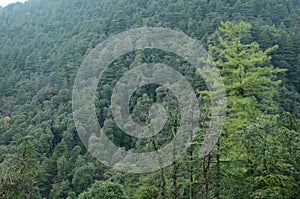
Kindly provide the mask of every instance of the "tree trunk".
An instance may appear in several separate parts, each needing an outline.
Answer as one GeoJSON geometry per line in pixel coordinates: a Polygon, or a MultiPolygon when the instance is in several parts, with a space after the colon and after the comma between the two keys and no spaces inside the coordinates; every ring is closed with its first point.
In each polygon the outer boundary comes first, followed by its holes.
{"type": "MultiPolygon", "coordinates": [[[[189,192],[190,199],[193,199],[194,198],[193,185],[194,181],[193,174],[193,149],[192,144],[189,149],[190,163],[189,174],[190,186],[189,190],[190,194],[189,192]]],[[[194,136],[192,134],[192,132],[190,136],[194,136]]]]}
{"type": "Polygon", "coordinates": [[[161,168],[161,185],[162,189],[161,194],[162,199],[165,199],[165,186],[166,182],[165,181],[164,170],[165,169],[161,168]]]}
{"type": "Polygon", "coordinates": [[[217,168],[217,198],[220,199],[221,199],[221,183],[220,185],[221,179],[221,172],[220,157],[220,139],[217,143],[217,154],[216,158],[217,164],[216,162],[217,166],[216,164],[217,168]]]}
{"type": "Polygon", "coordinates": [[[175,160],[173,163],[173,199],[176,199],[177,197],[178,188],[177,183],[177,165],[175,160]]]}
{"type": "Polygon", "coordinates": [[[172,125],[172,132],[174,141],[173,144],[172,156],[173,160],[173,199],[179,198],[178,197],[178,193],[177,176],[178,164],[176,162],[176,144],[177,144],[176,140],[176,136],[178,129],[179,125],[178,123],[178,119],[176,115],[172,115],[173,124],[172,125]]]}
{"type": "Polygon", "coordinates": [[[209,188],[210,180],[209,173],[211,158],[211,154],[209,153],[207,157],[204,157],[203,162],[203,173],[204,187],[205,189],[204,198],[207,199],[209,198],[209,188]]]}
{"type": "MultiPolygon", "coordinates": [[[[158,153],[157,152],[158,156],[158,160],[160,165],[161,171],[161,177],[160,175],[161,181],[160,185],[161,189],[161,198],[164,199],[165,199],[165,183],[166,185],[164,170],[162,161],[158,153]]],[[[155,141],[156,140],[152,140],[152,144],[154,148],[155,151],[158,151],[158,148],[155,141]]]]}

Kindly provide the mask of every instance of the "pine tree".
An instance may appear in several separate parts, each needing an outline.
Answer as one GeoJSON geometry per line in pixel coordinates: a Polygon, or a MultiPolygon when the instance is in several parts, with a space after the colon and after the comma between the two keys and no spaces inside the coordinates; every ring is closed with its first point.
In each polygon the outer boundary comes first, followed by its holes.
{"type": "Polygon", "coordinates": [[[29,136],[25,136],[17,140],[16,144],[19,145],[12,148],[14,153],[10,156],[7,156],[4,161],[0,165],[0,198],[41,198],[40,192],[39,185],[42,181],[44,176],[42,174],[42,168],[39,164],[36,155],[37,155],[34,146],[31,144],[33,137],[29,136]]]}
{"type": "Polygon", "coordinates": [[[245,163],[247,160],[247,151],[244,146],[239,132],[245,133],[245,131],[250,124],[255,123],[260,116],[270,114],[275,114],[277,111],[277,106],[273,98],[277,93],[278,85],[282,82],[276,79],[276,75],[285,70],[272,67],[270,62],[271,58],[269,54],[278,48],[278,46],[271,47],[261,51],[259,44],[255,42],[245,43],[245,41],[250,35],[251,25],[242,21],[238,23],[228,22],[222,22],[218,30],[210,37],[209,44],[209,51],[215,63],[219,68],[225,85],[227,97],[227,117],[224,128],[224,131],[218,144],[219,148],[215,151],[216,155],[217,168],[215,172],[219,182],[216,186],[216,197],[220,199],[222,194],[235,198],[241,198],[248,190],[244,187],[247,186],[245,163]],[[225,184],[231,184],[228,188],[225,184]]]}

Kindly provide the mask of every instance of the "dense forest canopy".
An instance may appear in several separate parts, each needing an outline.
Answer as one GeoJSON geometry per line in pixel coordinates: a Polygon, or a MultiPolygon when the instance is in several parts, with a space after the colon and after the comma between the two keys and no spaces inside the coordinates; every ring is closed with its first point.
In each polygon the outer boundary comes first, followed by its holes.
{"type": "MultiPolygon", "coordinates": [[[[294,0],[138,0],[30,0],[25,3],[16,3],[0,9],[0,198],[110,198],[114,199],[133,198],[188,198],[192,199],[205,198],[279,198],[300,198],[300,0],[294,0]],[[179,115],[175,95],[163,86],[154,84],[146,85],[136,90],[130,100],[130,112],[134,121],[141,124],[148,124],[148,111],[153,103],[161,103],[168,111],[168,120],[162,132],[148,139],[138,139],[125,133],[117,126],[111,113],[111,95],[117,80],[129,70],[143,63],[163,63],[172,67],[184,75],[194,89],[201,104],[201,121],[199,125],[199,132],[184,155],[167,167],[154,172],[143,174],[134,174],[119,172],[101,163],[89,153],[80,140],[73,120],[72,105],[72,90],[78,69],[91,50],[108,38],[124,31],[140,27],[161,27],[183,32],[191,38],[199,40],[219,69],[224,82],[227,96],[227,116],[221,136],[213,150],[203,158],[199,158],[198,153],[205,132],[209,125],[210,113],[210,97],[201,74],[182,58],[169,52],[153,49],[136,50],[125,55],[114,61],[104,73],[98,85],[95,102],[97,118],[106,135],[117,145],[133,151],[153,151],[169,142],[177,132],[179,115]]],[[[90,143],[97,144],[97,136],[91,135],[90,143]]]]}

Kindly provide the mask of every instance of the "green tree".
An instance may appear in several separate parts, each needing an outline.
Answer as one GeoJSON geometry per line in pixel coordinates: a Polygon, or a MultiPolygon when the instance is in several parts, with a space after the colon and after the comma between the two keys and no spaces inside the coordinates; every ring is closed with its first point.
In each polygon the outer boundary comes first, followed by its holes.
{"type": "Polygon", "coordinates": [[[33,138],[34,137],[26,136],[21,138],[16,142],[17,146],[13,151],[14,152],[11,156],[7,156],[4,160],[0,165],[0,198],[33,198],[41,198],[40,192],[39,185],[42,181],[43,176],[42,173],[42,169],[38,162],[35,149],[31,143],[33,138]]]}
{"type": "Polygon", "coordinates": [[[72,183],[76,192],[76,193],[80,193],[88,188],[89,185],[92,184],[93,180],[93,174],[94,174],[96,170],[94,165],[93,163],[89,163],[87,164],[82,166],[78,168],[76,168],[72,181],[72,183]]]}
{"type": "Polygon", "coordinates": [[[86,191],[80,194],[78,198],[79,199],[125,199],[127,198],[123,190],[122,191],[122,186],[118,184],[110,182],[98,181],[97,181],[86,191]]]}
{"type": "Polygon", "coordinates": [[[274,68],[270,62],[271,58],[270,53],[278,48],[276,45],[265,50],[261,50],[258,43],[254,42],[244,44],[243,39],[250,33],[251,25],[242,21],[239,23],[234,23],[226,21],[228,22],[221,22],[221,26],[211,39],[209,47],[210,52],[216,64],[220,69],[226,89],[228,102],[228,119],[231,123],[232,131],[244,128],[256,120],[257,117],[263,113],[268,114],[276,113],[277,105],[274,100],[274,98],[278,91],[278,85],[282,82],[279,80],[274,80],[274,76],[281,72],[285,71],[284,69],[274,68]]]}
{"type": "MultiPolygon", "coordinates": [[[[296,169],[291,161],[286,157],[290,157],[290,152],[286,144],[285,136],[294,134],[285,128],[280,128],[276,117],[272,116],[265,116],[260,118],[257,122],[250,125],[242,136],[244,144],[247,150],[247,178],[251,181],[252,187],[252,191],[249,186],[249,198],[272,198],[276,199],[293,197],[297,190],[297,185],[292,173],[296,169]]],[[[297,140],[293,140],[293,142],[297,142],[297,140]]]]}
{"type": "Polygon", "coordinates": [[[271,58],[270,53],[279,47],[274,46],[265,50],[261,50],[258,43],[254,42],[249,43],[245,43],[245,38],[249,37],[251,26],[249,23],[243,22],[235,23],[227,21],[228,22],[222,22],[219,28],[210,39],[209,44],[209,51],[215,63],[219,67],[225,85],[227,97],[227,116],[223,133],[218,145],[216,160],[217,164],[216,172],[220,182],[216,186],[216,196],[221,199],[221,195],[225,195],[230,198],[240,198],[245,196],[248,191],[245,187],[247,186],[247,176],[245,172],[245,163],[248,155],[240,135],[236,132],[240,131],[245,133],[246,128],[253,123],[257,122],[258,118],[263,115],[271,115],[277,113],[278,109],[274,99],[278,91],[278,85],[282,82],[275,78],[277,74],[286,70],[273,67],[270,62],[271,58]]]}

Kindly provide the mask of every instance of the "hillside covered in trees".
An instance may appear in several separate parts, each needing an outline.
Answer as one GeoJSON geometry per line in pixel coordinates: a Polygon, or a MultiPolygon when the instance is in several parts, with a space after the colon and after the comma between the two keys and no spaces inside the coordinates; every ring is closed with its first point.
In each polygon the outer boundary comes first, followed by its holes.
{"type": "MultiPolygon", "coordinates": [[[[210,198],[225,199],[237,198],[268,199],[300,199],[300,0],[95,0],[30,0],[25,3],[16,3],[0,9],[0,198],[14,199],[33,198],[51,198],[88,199],[92,198],[117,199],[187,198],[192,199],[210,198]],[[111,108],[111,96],[117,81],[129,70],[143,63],[162,63],[171,66],[185,76],[196,93],[201,111],[199,129],[187,151],[169,166],[153,172],[139,174],[120,172],[100,162],[88,152],[78,135],[73,118],[72,103],[72,91],[77,72],[86,56],[100,43],[110,37],[124,31],[141,27],[161,27],[183,32],[191,38],[199,40],[209,54],[213,63],[219,68],[225,87],[227,100],[226,117],[221,136],[213,149],[201,159],[198,155],[211,117],[210,97],[200,71],[196,71],[186,60],[174,54],[157,49],[145,49],[133,51],[115,60],[104,73],[98,85],[95,103],[97,119],[107,137],[116,145],[132,151],[154,151],[166,145],[177,133],[180,115],[175,94],[162,86],[154,84],[145,85],[136,90],[130,100],[130,114],[135,123],[144,124],[149,123],[148,111],[154,103],[159,103],[167,110],[168,120],[160,133],[150,138],[140,139],[124,133],[115,122],[111,108]]],[[[90,147],[97,144],[97,136],[90,135],[90,147]]]]}

